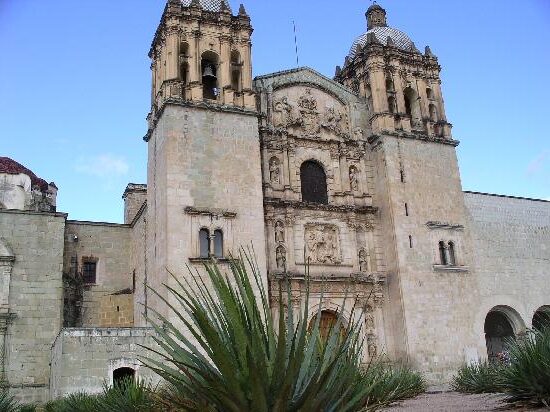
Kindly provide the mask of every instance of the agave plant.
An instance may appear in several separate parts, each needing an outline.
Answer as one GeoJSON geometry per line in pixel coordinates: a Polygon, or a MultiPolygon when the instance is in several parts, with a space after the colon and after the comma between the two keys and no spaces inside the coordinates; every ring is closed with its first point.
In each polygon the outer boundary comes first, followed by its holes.
{"type": "Polygon", "coordinates": [[[459,392],[468,393],[473,393],[477,394],[482,393],[495,393],[503,391],[500,374],[505,365],[498,363],[479,362],[469,365],[465,365],[459,369],[458,373],[453,378],[451,384],[451,388],[459,392]]]}
{"type": "Polygon", "coordinates": [[[8,391],[4,389],[3,389],[1,390],[0,391],[0,411],[5,412],[18,412],[21,406],[20,405],[11,395],[9,395],[8,391]]]}
{"type": "Polygon", "coordinates": [[[510,365],[502,370],[500,374],[505,392],[508,396],[506,401],[513,402],[528,403],[550,407],[550,326],[539,330],[535,330],[528,332],[524,338],[509,346],[510,358],[510,365]]]}
{"type": "MultiPolygon", "coordinates": [[[[319,344],[323,338],[320,332],[320,310],[313,325],[308,326],[309,289],[307,280],[304,306],[299,317],[279,306],[277,322],[273,317],[260,271],[249,253],[242,251],[239,259],[230,259],[230,273],[223,275],[215,261],[206,265],[206,279],[197,271],[182,279],[173,275],[176,287],[165,285],[169,296],[153,291],[166,304],[178,323],[183,324],[189,333],[156,311],[151,322],[157,333],[156,341],[162,350],[149,349],[157,354],[161,360],[152,356],[142,360],[170,384],[171,403],[181,411],[266,411],[352,411],[363,410],[369,402],[369,396],[379,382],[375,379],[366,379],[360,365],[362,346],[360,321],[345,323],[340,313],[323,344],[319,344]]],[[[291,290],[287,282],[286,297],[290,301],[291,290]]],[[[350,319],[361,319],[356,314],[359,309],[355,309],[350,319]]],[[[281,302],[284,295],[280,288],[279,295],[281,302]]]]}

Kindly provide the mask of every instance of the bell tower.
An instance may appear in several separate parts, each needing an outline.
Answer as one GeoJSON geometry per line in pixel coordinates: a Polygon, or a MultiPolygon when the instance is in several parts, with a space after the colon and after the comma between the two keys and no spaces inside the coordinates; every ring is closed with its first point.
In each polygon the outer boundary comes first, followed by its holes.
{"type": "Polygon", "coordinates": [[[165,101],[170,100],[200,102],[251,109],[256,105],[252,89],[251,36],[253,31],[250,18],[242,4],[237,14],[233,15],[227,0],[202,1],[196,0],[168,0],[159,26],[154,37],[150,52],[152,76],[152,86],[150,122],[154,122],[160,109],[165,101]]]}
{"type": "Polygon", "coordinates": [[[385,9],[375,3],[366,11],[367,31],[354,41],[342,68],[337,67],[335,79],[364,99],[367,109],[367,138],[375,175],[375,188],[372,204],[380,209],[381,244],[388,260],[388,301],[385,308],[391,318],[389,353],[396,358],[408,359],[417,368],[436,374],[455,369],[466,360],[464,346],[474,345],[476,337],[463,334],[461,342],[449,342],[448,335],[461,327],[460,319],[448,315],[457,307],[473,305],[471,290],[475,289],[475,280],[470,272],[472,249],[456,153],[459,142],[451,136],[451,124],[447,121],[441,87],[440,68],[437,58],[427,46],[422,54],[407,34],[388,25],[385,9]],[[437,357],[442,353],[454,353],[443,360],[437,357]],[[434,343],[427,346],[426,341],[434,343]]]}
{"type": "MultiPolygon", "coordinates": [[[[238,253],[240,247],[253,245],[261,273],[265,273],[265,245],[258,117],[252,85],[251,46],[252,23],[243,5],[234,16],[227,0],[168,0],[151,47],[152,91],[148,131],[144,139],[148,144],[147,231],[147,257],[148,285],[157,290],[173,281],[168,272],[181,276],[189,275],[187,266],[200,271],[207,260],[214,257],[223,265],[232,254],[238,253]]],[[[146,304],[163,313],[162,304],[150,295],[146,304]]]]}

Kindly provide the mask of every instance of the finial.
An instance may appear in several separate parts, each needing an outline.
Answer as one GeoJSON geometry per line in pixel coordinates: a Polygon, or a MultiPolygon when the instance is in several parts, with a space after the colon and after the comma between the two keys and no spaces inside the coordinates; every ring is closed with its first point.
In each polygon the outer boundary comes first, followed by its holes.
{"type": "Polygon", "coordinates": [[[201,8],[201,5],[199,0],[192,0],[190,6],[191,7],[196,7],[201,8]]]}
{"type": "Polygon", "coordinates": [[[241,3],[239,7],[239,15],[242,16],[248,16],[244,6],[245,5],[241,3]]]}
{"type": "Polygon", "coordinates": [[[411,42],[411,44],[410,48],[412,52],[416,53],[420,53],[420,52],[415,45],[414,42],[411,42]]]}
{"type": "Polygon", "coordinates": [[[225,13],[231,13],[231,11],[228,6],[226,2],[222,0],[221,3],[220,8],[220,12],[225,13]]]}
{"type": "Polygon", "coordinates": [[[387,36],[387,40],[386,42],[387,46],[394,47],[395,47],[395,44],[393,40],[390,36],[387,36]]]}
{"type": "Polygon", "coordinates": [[[425,48],[425,55],[429,57],[435,57],[435,56],[432,52],[429,46],[427,45],[425,48]]]}
{"type": "Polygon", "coordinates": [[[335,77],[339,76],[341,74],[342,70],[340,66],[336,66],[335,73],[335,77]]]}

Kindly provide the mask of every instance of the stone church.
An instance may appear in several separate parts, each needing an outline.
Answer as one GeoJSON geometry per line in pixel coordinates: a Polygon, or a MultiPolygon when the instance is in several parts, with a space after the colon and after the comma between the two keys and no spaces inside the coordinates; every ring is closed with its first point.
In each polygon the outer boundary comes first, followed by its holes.
{"type": "MultiPolygon", "coordinates": [[[[146,319],[151,310],[168,313],[148,289],[174,283],[168,272],[189,277],[186,266],[199,270],[213,257],[226,269],[229,255],[252,244],[275,310],[280,305],[297,312],[303,303],[305,265],[309,264],[313,296],[324,294],[321,324],[328,328],[339,310],[349,322],[353,295],[364,306],[365,362],[384,352],[391,360],[408,362],[433,382],[445,382],[462,363],[494,357],[505,348],[504,338],[520,335],[550,318],[550,201],[462,191],[456,153],[457,141],[445,112],[438,59],[428,47],[421,53],[407,34],[389,26],[385,10],[374,3],[366,13],[367,31],[355,40],[332,80],[307,67],[252,77],[251,45],[252,23],[244,7],[233,13],[227,0],[168,0],[150,50],[152,77],[151,108],[145,140],[148,147],[147,184],[129,184],[123,194],[125,224],[75,221],[56,209],[57,188],[12,159],[0,157],[0,382],[22,400],[43,401],[81,390],[95,392],[122,376],[153,377],[140,363],[141,344],[151,345],[153,333],[146,319]],[[281,280],[289,278],[294,289],[290,301],[279,302],[277,291],[281,280]]],[[[320,308],[311,306],[312,319],[320,308]]]]}

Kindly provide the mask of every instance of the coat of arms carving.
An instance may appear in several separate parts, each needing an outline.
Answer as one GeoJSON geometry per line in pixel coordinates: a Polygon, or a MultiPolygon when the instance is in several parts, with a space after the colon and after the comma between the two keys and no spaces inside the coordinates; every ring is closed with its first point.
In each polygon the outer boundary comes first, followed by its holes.
{"type": "Polygon", "coordinates": [[[307,224],[305,227],[305,235],[306,261],[313,264],[337,264],[341,263],[341,254],[338,228],[334,225],[326,224],[307,224]]]}

